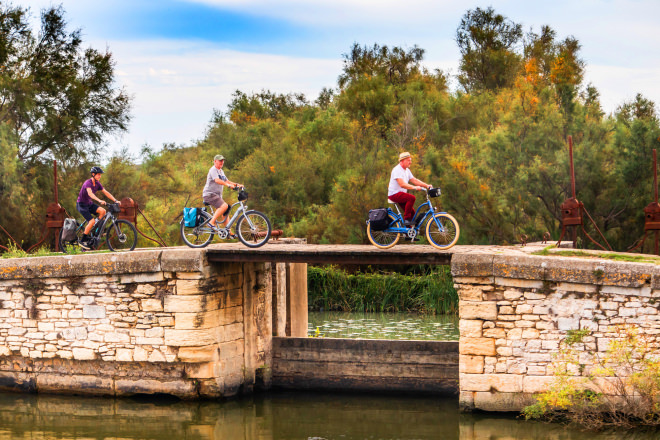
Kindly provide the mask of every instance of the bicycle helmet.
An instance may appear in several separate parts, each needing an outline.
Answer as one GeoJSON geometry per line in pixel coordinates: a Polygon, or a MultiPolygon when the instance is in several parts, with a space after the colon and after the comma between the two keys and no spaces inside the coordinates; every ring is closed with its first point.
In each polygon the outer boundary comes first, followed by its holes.
{"type": "Polygon", "coordinates": [[[96,166],[95,166],[91,168],[90,173],[93,174],[101,174],[105,172],[100,168],[101,167],[96,166]]]}

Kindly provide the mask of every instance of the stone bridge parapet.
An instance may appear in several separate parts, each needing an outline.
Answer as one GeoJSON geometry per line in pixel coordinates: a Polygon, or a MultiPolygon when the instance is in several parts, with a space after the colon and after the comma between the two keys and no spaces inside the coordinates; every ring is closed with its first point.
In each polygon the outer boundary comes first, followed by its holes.
{"type": "Polygon", "coordinates": [[[251,389],[260,375],[259,367],[270,363],[272,273],[270,263],[231,263],[209,265],[204,251],[181,248],[162,250],[141,250],[128,253],[108,253],[0,260],[0,389],[117,395],[166,393],[189,399],[231,396],[243,389],[251,389]]]}
{"type": "Polygon", "coordinates": [[[586,377],[595,367],[595,356],[603,356],[613,338],[617,337],[616,326],[631,326],[648,338],[653,347],[660,347],[660,316],[658,312],[660,297],[660,266],[655,264],[615,261],[599,258],[594,251],[592,258],[528,255],[517,252],[496,252],[477,254],[454,254],[452,261],[452,274],[459,293],[460,337],[459,353],[460,401],[462,408],[492,411],[518,411],[531,402],[534,394],[548,390],[555,380],[553,363],[561,341],[573,330],[584,330],[586,335],[578,348],[581,352],[579,361],[585,368],[574,372],[576,377],[586,377]]]}

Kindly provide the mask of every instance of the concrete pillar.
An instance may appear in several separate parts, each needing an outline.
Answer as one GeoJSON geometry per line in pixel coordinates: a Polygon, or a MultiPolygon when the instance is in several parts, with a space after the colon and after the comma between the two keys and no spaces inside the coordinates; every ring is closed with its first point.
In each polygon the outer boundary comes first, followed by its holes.
{"type": "Polygon", "coordinates": [[[286,270],[287,301],[286,332],[287,336],[296,337],[306,337],[308,324],[308,300],[307,277],[307,263],[286,263],[286,270]]]}
{"type": "Polygon", "coordinates": [[[286,263],[274,263],[272,266],[272,319],[273,325],[272,332],[273,336],[283,337],[286,336],[287,314],[287,290],[286,267],[286,263]]]}

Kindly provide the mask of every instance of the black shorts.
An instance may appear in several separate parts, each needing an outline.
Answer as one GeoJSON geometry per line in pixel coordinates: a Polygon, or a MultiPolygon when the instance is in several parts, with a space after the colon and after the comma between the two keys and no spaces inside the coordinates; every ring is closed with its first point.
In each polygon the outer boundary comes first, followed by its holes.
{"type": "Polygon", "coordinates": [[[90,221],[94,216],[99,208],[99,206],[93,203],[88,205],[87,204],[83,204],[77,203],[77,209],[87,221],[90,221]]]}

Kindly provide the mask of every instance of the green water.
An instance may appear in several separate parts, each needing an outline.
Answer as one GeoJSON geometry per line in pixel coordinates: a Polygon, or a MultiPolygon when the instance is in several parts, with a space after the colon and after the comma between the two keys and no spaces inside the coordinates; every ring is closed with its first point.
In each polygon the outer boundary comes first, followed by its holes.
{"type": "Polygon", "coordinates": [[[187,439],[221,440],[374,439],[511,440],[651,440],[660,437],[653,433],[618,432],[596,434],[554,425],[523,421],[510,417],[458,413],[457,399],[420,398],[339,394],[272,393],[222,402],[139,401],[96,398],[0,394],[0,440],[55,439],[99,440],[124,439],[152,439],[156,440],[187,439]]]}
{"type": "Polygon", "coordinates": [[[457,341],[459,337],[458,324],[458,317],[454,315],[423,315],[408,313],[364,313],[342,312],[308,312],[308,335],[315,335],[317,326],[321,336],[334,338],[365,339],[400,339],[457,341]]]}

